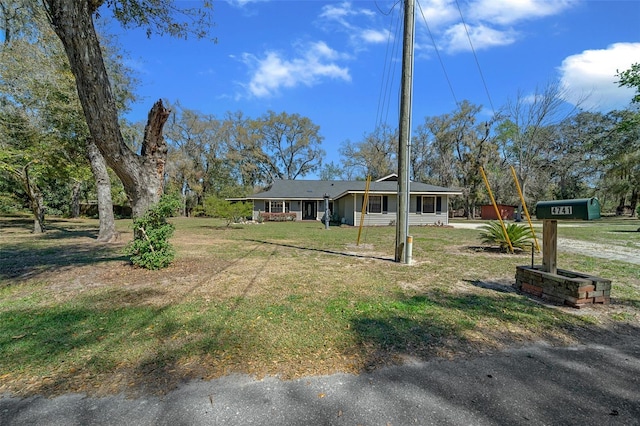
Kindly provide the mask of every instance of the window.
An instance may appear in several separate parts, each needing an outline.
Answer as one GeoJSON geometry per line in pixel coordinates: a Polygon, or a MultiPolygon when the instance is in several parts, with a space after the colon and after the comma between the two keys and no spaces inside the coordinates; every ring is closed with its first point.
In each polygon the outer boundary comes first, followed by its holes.
{"type": "Polygon", "coordinates": [[[423,197],[422,210],[423,213],[435,213],[435,197],[429,197],[431,196],[427,197],[423,197]]]}
{"type": "Polygon", "coordinates": [[[284,211],[283,208],[283,201],[275,201],[271,200],[273,201],[266,201],[265,204],[265,212],[276,213],[288,213],[290,210],[290,202],[284,202],[284,211]]]}
{"type": "Polygon", "coordinates": [[[418,197],[416,209],[417,213],[430,213],[430,214],[442,212],[442,197],[428,196],[418,197]]]}
{"type": "Polygon", "coordinates": [[[370,213],[382,213],[382,196],[369,196],[368,199],[368,207],[367,212],[370,213]]]}

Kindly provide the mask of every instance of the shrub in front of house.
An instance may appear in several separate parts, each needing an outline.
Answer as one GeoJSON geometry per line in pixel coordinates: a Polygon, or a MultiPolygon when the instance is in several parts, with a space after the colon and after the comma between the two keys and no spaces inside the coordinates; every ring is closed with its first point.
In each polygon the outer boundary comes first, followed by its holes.
{"type": "Polygon", "coordinates": [[[262,212],[258,221],[261,222],[265,222],[270,221],[275,222],[296,221],[296,213],[272,213],[262,212]]]}

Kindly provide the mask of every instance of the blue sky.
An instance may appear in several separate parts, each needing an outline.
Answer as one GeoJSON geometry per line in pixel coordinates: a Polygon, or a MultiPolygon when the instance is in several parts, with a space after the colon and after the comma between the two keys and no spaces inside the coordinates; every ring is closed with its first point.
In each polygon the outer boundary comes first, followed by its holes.
{"type": "MultiPolygon", "coordinates": [[[[242,111],[246,116],[256,118],[270,110],[304,115],[320,126],[327,161],[339,161],[338,149],[345,140],[356,142],[382,122],[396,128],[398,120],[398,95],[400,76],[399,5],[393,1],[233,0],[214,2],[214,27],[210,30],[217,43],[205,40],[182,40],[156,36],[148,39],[143,31],[123,31],[114,26],[110,27],[130,57],[130,63],[141,82],[136,92],[143,100],[134,106],[128,118],[134,121],[144,121],[153,102],[160,98],[179,103],[184,107],[223,118],[226,112],[242,111]]],[[[634,91],[617,87],[615,73],[640,60],[640,1],[512,0],[416,0],[416,48],[413,128],[426,117],[454,111],[456,99],[483,105],[487,116],[518,95],[525,96],[551,82],[557,82],[566,90],[566,100],[570,103],[588,95],[581,108],[603,112],[627,107],[634,91]],[[476,54],[477,64],[467,37],[467,30],[476,54]]],[[[197,3],[177,1],[187,6],[197,3]]]]}

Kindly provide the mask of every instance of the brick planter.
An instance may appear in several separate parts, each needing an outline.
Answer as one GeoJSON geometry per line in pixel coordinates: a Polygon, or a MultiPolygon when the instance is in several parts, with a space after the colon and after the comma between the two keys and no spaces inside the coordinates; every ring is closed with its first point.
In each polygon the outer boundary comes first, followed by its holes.
{"type": "Polygon", "coordinates": [[[592,303],[606,304],[610,303],[611,281],[609,280],[576,272],[558,269],[556,274],[543,271],[541,265],[532,266],[516,266],[516,282],[514,286],[519,290],[542,298],[555,303],[560,303],[579,308],[592,303]]]}

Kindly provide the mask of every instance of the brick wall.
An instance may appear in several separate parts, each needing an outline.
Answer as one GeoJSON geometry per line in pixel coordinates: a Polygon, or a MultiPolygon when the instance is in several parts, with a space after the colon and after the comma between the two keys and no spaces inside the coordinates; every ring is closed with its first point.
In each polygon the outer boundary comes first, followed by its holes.
{"type": "Polygon", "coordinates": [[[518,266],[516,270],[516,282],[514,286],[521,291],[534,295],[555,303],[560,303],[579,308],[593,303],[606,304],[610,303],[611,281],[603,278],[565,270],[558,269],[557,275],[542,271],[542,266],[537,265],[532,268],[531,266],[518,266]]]}

